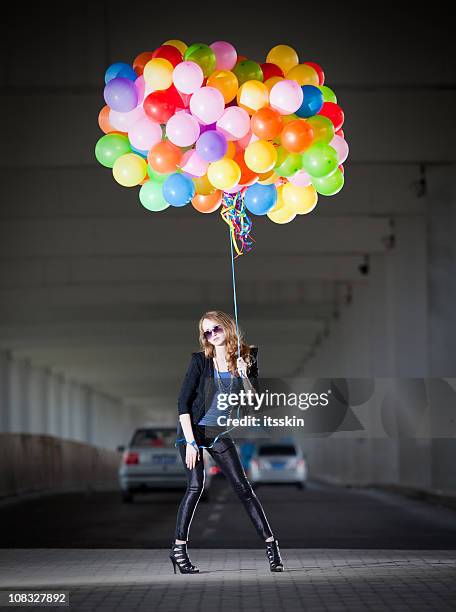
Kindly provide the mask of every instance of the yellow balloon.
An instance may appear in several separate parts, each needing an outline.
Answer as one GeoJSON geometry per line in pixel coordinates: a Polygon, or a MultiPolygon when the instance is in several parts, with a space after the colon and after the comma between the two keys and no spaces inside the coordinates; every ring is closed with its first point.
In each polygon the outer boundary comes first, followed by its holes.
{"type": "Polygon", "coordinates": [[[260,173],[264,173],[274,168],[277,160],[277,151],[273,144],[267,141],[257,140],[248,145],[245,150],[244,157],[245,162],[248,167],[255,172],[260,173]]]}
{"type": "Polygon", "coordinates": [[[209,180],[207,174],[203,175],[205,176],[200,177],[196,177],[192,179],[194,183],[196,193],[200,195],[209,195],[216,190],[209,180]]]}
{"type": "Polygon", "coordinates": [[[207,175],[209,180],[214,187],[221,190],[227,190],[232,188],[238,184],[241,176],[241,170],[238,164],[231,159],[227,158],[223,158],[215,162],[209,164],[207,175]]]}
{"type": "Polygon", "coordinates": [[[271,210],[268,212],[276,212],[280,209],[284,208],[285,204],[283,200],[283,184],[281,184],[277,186],[277,199],[275,204],[271,210]]]}
{"type": "Polygon", "coordinates": [[[234,141],[227,141],[227,151],[224,157],[227,158],[233,159],[235,157],[237,150],[236,152],[236,147],[234,141]]]}
{"type": "Polygon", "coordinates": [[[283,197],[283,193],[284,185],[282,184],[277,187],[277,200],[273,208],[267,213],[269,217],[273,222],[283,224],[289,222],[295,218],[296,214],[292,207],[285,203],[283,197]]]}
{"type": "Polygon", "coordinates": [[[258,110],[268,105],[269,101],[269,91],[265,84],[256,80],[250,80],[242,84],[237,93],[237,98],[238,106],[242,107],[251,115],[258,110]]]}
{"type": "Polygon", "coordinates": [[[298,82],[299,85],[310,85],[319,86],[319,78],[317,73],[313,67],[305,64],[298,64],[291,69],[286,75],[286,79],[292,79],[298,82]]]}
{"type": "Polygon", "coordinates": [[[279,224],[283,224],[287,223],[291,221],[296,217],[296,213],[292,209],[286,205],[282,205],[277,208],[277,202],[273,209],[270,210],[267,214],[268,218],[272,221],[279,224]]]}
{"type": "Polygon", "coordinates": [[[284,80],[284,78],[279,76],[273,76],[266,80],[264,83],[270,92],[273,86],[277,83],[282,80],[284,80]]]}
{"type": "Polygon", "coordinates": [[[298,214],[307,214],[313,210],[316,207],[318,199],[318,195],[313,185],[303,187],[292,184],[294,183],[287,182],[283,187],[283,200],[286,205],[298,214]]]}
{"type": "Polygon", "coordinates": [[[266,62],[275,64],[281,68],[285,75],[289,70],[299,63],[299,59],[297,54],[295,50],[291,47],[287,45],[277,45],[270,50],[267,56],[266,62]]]}
{"type": "Polygon", "coordinates": [[[230,102],[235,98],[239,88],[238,80],[236,76],[233,72],[226,70],[216,70],[207,78],[207,86],[213,87],[219,90],[222,94],[226,104],[230,102]]]}
{"type": "Polygon", "coordinates": [[[143,75],[146,83],[148,87],[154,90],[164,90],[169,88],[172,84],[173,66],[169,61],[163,58],[154,58],[145,64],[143,75]]]}
{"type": "Polygon", "coordinates": [[[182,54],[183,55],[188,47],[183,41],[179,40],[169,40],[165,42],[164,41],[163,45],[168,45],[173,46],[179,50],[182,54]]]}
{"type": "Polygon", "coordinates": [[[147,162],[141,157],[133,153],[127,153],[117,158],[112,169],[114,178],[120,185],[127,187],[132,187],[140,184],[147,175],[147,162]]]}

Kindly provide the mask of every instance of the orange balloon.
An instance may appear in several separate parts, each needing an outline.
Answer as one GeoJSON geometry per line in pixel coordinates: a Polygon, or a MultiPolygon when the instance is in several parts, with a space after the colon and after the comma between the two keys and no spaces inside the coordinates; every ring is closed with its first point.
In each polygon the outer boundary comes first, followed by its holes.
{"type": "Polygon", "coordinates": [[[115,128],[110,124],[109,119],[109,113],[111,109],[107,104],[101,110],[98,117],[98,123],[101,130],[106,134],[115,131],[115,128]]]}
{"type": "Polygon", "coordinates": [[[282,116],[275,110],[269,107],[260,108],[256,113],[254,113],[251,119],[251,128],[253,133],[261,139],[266,140],[270,140],[275,138],[281,133],[283,126],[282,116]]]}
{"type": "Polygon", "coordinates": [[[297,119],[286,124],[281,135],[281,143],[286,150],[292,153],[302,153],[312,144],[313,138],[313,130],[310,124],[303,119],[297,119]]]}
{"type": "Polygon", "coordinates": [[[284,80],[284,78],[279,76],[273,76],[266,80],[264,83],[268,89],[270,91],[275,84],[283,80],[284,80]]]}
{"type": "Polygon", "coordinates": [[[150,150],[148,154],[148,162],[152,169],[163,174],[169,173],[175,171],[182,158],[182,150],[178,147],[169,141],[161,141],[153,147],[150,150]]]}
{"type": "Polygon", "coordinates": [[[196,177],[192,178],[193,184],[194,182],[196,194],[204,195],[208,195],[213,193],[216,189],[210,182],[206,174],[201,177],[196,177]]]}
{"type": "Polygon", "coordinates": [[[136,56],[136,57],[133,62],[133,68],[138,76],[142,76],[144,69],[144,67],[148,61],[153,58],[152,57],[153,53],[151,52],[143,52],[136,56]]]}
{"type": "Polygon", "coordinates": [[[192,198],[192,204],[194,208],[198,211],[202,213],[212,213],[218,209],[222,201],[223,192],[221,190],[217,190],[212,193],[207,195],[197,194],[192,198]]]}
{"type": "Polygon", "coordinates": [[[235,98],[239,88],[238,80],[236,76],[233,72],[226,70],[216,70],[207,78],[207,86],[209,86],[219,90],[222,94],[224,98],[225,104],[229,103],[235,98]]]}
{"type": "Polygon", "coordinates": [[[236,153],[236,147],[234,141],[227,141],[227,146],[228,144],[227,151],[224,157],[226,157],[232,159],[233,159],[236,153]]]}
{"type": "Polygon", "coordinates": [[[258,179],[258,174],[253,171],[245,164],[244,156],[244,152],[245,151],[241,150],[235,155],[234,160],[239,166],[241,170],[241,176],[239,180],[239,185],[250,185],[258,179]]]}

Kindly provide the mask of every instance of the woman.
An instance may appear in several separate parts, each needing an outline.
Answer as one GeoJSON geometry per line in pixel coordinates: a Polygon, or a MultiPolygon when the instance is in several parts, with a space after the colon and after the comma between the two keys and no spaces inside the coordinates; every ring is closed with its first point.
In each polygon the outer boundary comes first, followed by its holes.
{"type": "Polygon", "coordinates": [[[237,358],[238,346],[236,328],[233,318],[222,311],[215,310],[206,312],[199,321],[199,341],[203,351],[193,353],[178,399],[179,424],[177,430],[178,437],[177,442],[182,461],[187,474],[188,486],[178,510],[175,534],[170,556],[176,574],[176,564],[181,573],[198,573],[200,569],[191,563],[187,553],[187,541],[191,521],[204,487],[203,446],[209,452],[230,482],[243,504],[259,535],[266,544],[266,549],[271,571],[284,571],[277,540],[273,535],[261,504],[248,481],[233,441],[228,431],[229,427],[220,425],[216,417],[229,416],[229,409],[224,413],[217,404],[219,393],[235,393],[241,389],[254,392],[258,389],[257,347],[247,345],[239,338],[241,356],[237,358]]]}

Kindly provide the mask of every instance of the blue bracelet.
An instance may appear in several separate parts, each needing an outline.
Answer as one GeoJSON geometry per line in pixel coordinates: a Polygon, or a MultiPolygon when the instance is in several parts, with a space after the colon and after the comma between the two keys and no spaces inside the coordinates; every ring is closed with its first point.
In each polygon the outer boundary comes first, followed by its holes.
{"type": "Polygon", "coordinates": [[[194,439],[191,443],[188,442],[186,443],[191,445],[198,450],[198,445],[194,439]]]}

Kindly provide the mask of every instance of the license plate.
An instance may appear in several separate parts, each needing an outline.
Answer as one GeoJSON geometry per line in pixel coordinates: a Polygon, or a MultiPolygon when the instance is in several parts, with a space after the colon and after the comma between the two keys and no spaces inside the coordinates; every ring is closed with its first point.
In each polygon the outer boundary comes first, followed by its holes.
{"type": "Polygon", "coordinates": [[[176,463],[176,457],[172,455],[151,455],[149,460],[152,464],[157,465],[172,465],[176,463]]]}
{"type": "Polygon", "coordinates": [[[285,465],[285,463],[283,462],[271,462],[273,469],[283,469],[285,465]]]}

